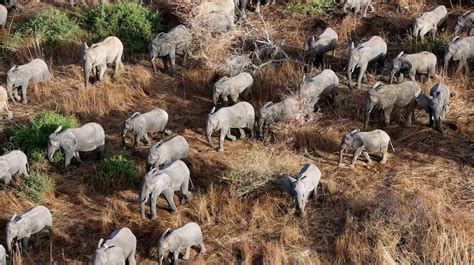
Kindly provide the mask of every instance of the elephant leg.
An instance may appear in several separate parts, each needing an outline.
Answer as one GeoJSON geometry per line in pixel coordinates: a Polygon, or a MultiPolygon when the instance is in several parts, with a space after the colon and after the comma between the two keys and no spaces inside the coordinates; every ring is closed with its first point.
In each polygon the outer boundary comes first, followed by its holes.
{"type": "Polygon", "coordinates": [[[106,69],[108,68],[106,67],[108,66],[104,65],[100,68],[99,75],[99,81],[102,81],[104,77],[106,69]]]}
{"type": "Polygon", "coordinates": [[[350,166],[350,167],[354,167],[357,160],[361,153],[362,153],[363,149],[364,148],[358,148],[354,151],[353,155],[352,162],[350,166]]]}
{"type": "Polygon", "coordinates": [[[165,57],[161,57],[164,68],[164,72],[167,73],[169,71],[168,62],[168,56],[163,56],[165,57]]]}
{"type": "Polygon", "coordinates": [[[244,129],[243,128],[239,128],[240,138],[241,139],[245,139],[246,138],[246,134],[244,129]]]}
{"type": "Polygon", "coordinates": [[[185,181],[181,187],[181,191],[182,195],[183,196],[181,200],[181,204],[185,204],[183,203],[189,202],[192,197],[192,193],[189,190],[189,181],[185,181]]]}
{"type": "Polygon", "coordinates": [[[8,186],[11,181],[12,176],[9,174],[8,174],[4,176],[4,185],[7,186],[8,186]]]}
{"type": "Polygon", "coordinates": [[[82,164],[83,164],[83,162],[80,157],[80,155],[78,151],[75,151],[74,154],[74,156],[79,163],[82,164]]]}
{"type": "Polygon", "coordinates": [[[29,248],[28,244],[29,246],[29,243],[30,237],[26,237],[21,240],[22,242],[22,247],[25,252],[28,252],[29,248]]]}
{"type": "Polygon", "coordinates": [[[464,67],[465,73],[466,75],[470,75],[470,70],[469,66],[467,62],[467,59],[462,59],[461,61],[464,67]]]}
{"type": "Polygon", "coordinates": [[[202,241],[200,243],[200,254],[203,254],[207,252],[207,251],[202,241]]]}
{"type": "Polygon", "coordinates": [[[380,162],[381,164],[385,164],[387,160],[388,156],[388,144],[387,147],[386,145],[382,151],[382,160],[380,162]]]}
{"type": "Polygon", "coordinates": [[[226,136],[229,140],[234,141],[236,140],[236,136],[232,135],[231,133],[231,129],[229,128],[227,133],[226,136]]]}
{"type": "Polygon", "coordinates": [[[141,134],[137,134],[135,135],[134,144],[134,149],[137,150],[138,148],[138,146],[140,142],[143,137],[143,135],[141,134]]]}
{"type": "Polygon", "coordinates": [[[365,73],[367,68],[367,64],[365,64],[360,67],[360,70],[357,83],[357,88],[360,89],[361,87],[361,82],[363,77],[365,73]]]}
{"type": "Polygon", "coordinates": [[[24,103],[24,104],[28,103],[27,97],[27,93],[28,83],[25,84],[21,86],[22,98],[22,103],[24,103]]]}
{"type": "Polygon", "coordinates": [[[100,160],[103,160],[105,157],[105,145],[101,145],[103,146],[98,147],[99,157],[100,160]]]}
{"type": "Polygon", "coordinates": [[[363,75],[362,79],[362,83],[368,83],[368,79],[366,71],[363,75]]]}
{"type": "Polygon", "coordinates": [[[369,155],[367,151],[363,151],[362,153],[366,159],[367,160],[367,164],[371,164],[372,162],[372,160],[371,160],[369,155]]]}
{"type": "Polygon", "coordinates": [[[260,13],[260,1],[262,0],[257,0],[256,9],[254,10],[258,13],[260,13]]]}
{"type": "Polygon", "coordinates": [[[414,111],[414,110],[416,107],[416,102],[414,101],[410,103],[407,109],[407,114],[405,126],[408,127],[410,127],[412,122],[412,118],[414,111]]]}
{"type": "Polygon", "coordinates": [[[136,265],[136,261],[135,257],[136,253],[136,249],[133,249],[129,256],[128,255],[127,261],[128,259],[128,264],[131,265],[136,265]]]}
{"type": "Polygon", "coordinates": [[[149,144],[150,143],[150,139],[148,133],[144,133],[143,138],[145,142],[145,144],[149,144]]]}
{"type": "Polygon", "coordinates": [[[227,129],[226,131],[223,127],[220,131],[219,140],[219,146],[218,150],[219,152],[223,152],[224,151],[224,147],[223,147],[226,134],[227,134],[227,129]]]}
{"type": "Polygon", "coordinates": [[[121,58],[119,57],[115,60],[114,74],[113,76],[115,80],[118,77],[123,66],[122,67],[121,58]]]}
{"type": "Polygon", "coordinates": [[[190,251],[191,247],[187,247],[185,251],[185,253],[183,257],[184,260],[188,260],[190,257],[190,251]]]}
{"type": "Polygon", "coordinates": [[[151,219],[154,220],[157,218],[156,208],[158,196],[160,195],[155,192],[153,192],[151,197],[150,204],[150,210],[152,215],[151,219]]]}
{"type": "Polygon", "coordinates": [[[173,254],[173,264],[176,265],[178,264],[179,255],[180,253],[178,248],[173,254]]]}
{"type": "Polygon", "coordinates": [[[434,120],[433,117],[432,113],[430,111],[429,116],[429,123],[428,127],[431,127],[429,128],[433,127],[434,120]]]}
{"type": "Polygon", "coordinates": [[[66,152],[65,155],[65,170],[68,170],[70,165],[71,160],[74,155],[74,152],[66,152]]]}
{"type": "Polygon", "coordinates": [[[411,81],[415,82],[416,81],[415,77],[415,73],[417,72],[413,71],[410,71],[409,73],[409,77],[411,81]]]}
{"type": "Polygon", "coordinates": [[[170,208],[171,208],[172,213],[177,213],[177,209],[175,204],[174,201],[174,192],[169,190],[167,190],[163,192],[164,196],[168,203],[170,208]]]}
{"type": "Polygon", "coordinates": [[[393,107],[388,107],[383,110],[384,114],[384,118],[385,126],[388,127],[390,123],[390,119],[391,113],[393,109],[393,107]]]}

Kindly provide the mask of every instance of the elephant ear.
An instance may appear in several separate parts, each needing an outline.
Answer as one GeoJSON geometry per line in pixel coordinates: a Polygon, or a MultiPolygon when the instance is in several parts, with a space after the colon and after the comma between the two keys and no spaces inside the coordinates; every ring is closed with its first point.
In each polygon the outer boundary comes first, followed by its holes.
{"type": "Polygon", "coordinates": [[[267,102],[262,108],[266,108],[270,106],[271,105],[273,105],[273,102],[271,101],[267,102]]]}
{"type": "Polygon", "coordinates": [[[464,13],[463,14],[462,16],[464,17],[471,13],[472,11],[469,10],[464,13]]]}
{"type": "Polygon", "coordinates": [[[104,241],[104,240],[102,237],[99,241],[98,246],[97,244],[97,249],[101,248],[104,241]]]}
{"type": "Polygon", "coordinates": [[[139,112],[134,112],[136,113],[132,114],[131,118],[133,119],[134,118],[142,114],[139,112]]]}
{"type": "Polygon", "coordinates": [[[163,57],[169,55],[169,54],[171,50],[171,44],[170,44],[167,42],[164,43],[163,42],[160,48],[159,54],[157,54],[161,57],[163,57]]]}
{"type": "Polygon", "coordinates": [[[160,241],[164,240],[168,235],[172,232],[170,228],[167,228],[162,234],[160,237],[160,241]]]}
{"type": "Polygon", "coordinates": [[[214,105],[209,114],[209,115],[213,114],[215,112],[216,108],[214,105]]]}
{"type": "Polygon", "coordinates": [[[25,218],[18,226],[18,238],[21,238],[30,237],[31,233],[31,223],[29,219],[25,218]]]}
{"type": "MultiPolygon", "coordinates": [[[[373,89],[372,91],[376,92],[376,89],[383,85],[383,83],[379,81],[375,83],[372,88],[373,89]]],[[[369,93],[371,93],[371,91],[369,88],[369,93]]]]}
{"type": "Polygon", "coordinates": [[[364,139],[362,135],[357,135],[355,136],[354,136],[352,144],[352,148],[355,149],[362,147],[364,144],[364,139]]]}
{"type": "Polygon", "coordinates": [[[451,42],[455,42],[454,43],[462,38],[459,36],[455,36],[451,41],[451,42]]]}
{"type": "Polygon", "coordinates": [[[412,67],[412,63],[408,60],[403,60],[401,68],[404,69],[410,70],[412,67]]]}
{"type": "Polygon", "coordinates": [[[351,131],[350,134],[352,135],[360,132],[360,129],[355,129],[351,131]]]}
{"type": "Polygon", "coordinates": [[[404,52],[403,50],[402,52],[400,52],[397,56],[397,58],[401,58],[403,56],[404,52]]]}
{"type": "Polygon", "coordinates": [[[281,184],[284,191],[292,196],[294,196],[295,195],[294,186],[297,180],[294,178],[290,176],[285,176],[287,177],[284,177],[281,184]]]}
{"type": "Polygon", "coordinates": [[[351,42],[350,50],[351,52],[354,48],[355,50],[355,47],[354,42],[351,42]]]}
{"type": "Polygon", "coordinates": [[[53,132],[56,134],[60,132],[61,131],[63,127],[61,125],[53,132]]]}

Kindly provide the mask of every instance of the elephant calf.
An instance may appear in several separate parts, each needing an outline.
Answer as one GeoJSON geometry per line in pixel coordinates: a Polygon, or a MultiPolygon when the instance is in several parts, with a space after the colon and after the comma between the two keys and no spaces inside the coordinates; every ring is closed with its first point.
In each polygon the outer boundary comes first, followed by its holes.
{"type": "Polygon", "coordinates": [[[154,167],[159,169],[168,165],[177,160],[184,159],[189,157],[189,144],[183,136],[177,135],[167,140],[162,140],[151,147],[147,158],[146,169],[148,172],[154,167]]]}
{"type": "Polygon", "coordinates": [[[26,64],[18,66],[14,65],[7,73],[7,90],[13,103],[16,99],[18,101],[22,100],[22,103],[27,103],[27,89],[30,82],[37,83],[51,81],[51,76],[47,64],[41,59],[33,59],[32,61],[26,64]],[[21,98],[18,94],[18,90],[22,89],[21,90],[21,98]]]}
{"type": "Polygon", "coordinates": [[[139,142],[144,138],[147,144],[151,141],[150,140],[147,133],[159,132],[164,133],[169,119],[168,113],[164,109],[157,108],[153,110],[142,114],[140,112],[136,112],[129,118],[125,120],[122,131],[121,135],[124,149],[126,145],[125,139],[127,134],[130,130],[134,135],[134,149],[137,150],[139,142]]]}
{"type": "Polygon", "coordinates": [[[153,220],[157,218],[156,209],[157,198],[162,194],[164,195],[173,213],[177,212],[176,206],[173,199],[175,191],[180,191],[183,197],[181,203],[189,201],[192,196],[191,192],[189,190],[189,183],[194,189],[189,169],[183,161],[177,160],[167,167],[161,170],[157,170],[156,168],[151,169],[143,179],[141,184],[140,207],[141,215],[142,219],[145,219],[145,204],[151,196],[151,204],[150,206],[153,220]]]}
{"type": "Polygon", "coordinates": [[[382,130],[375,130],[367,132],[361,132],[357,129],[343,136],[343,137],[339,146],[339,157],[338,166],[340,166],[343,158],[343,154],[345,150],[353,150],[353,154],[352,161],[350,167],[354,167],[357,160],[361,153],[362,153],[367,160],[368,165],[372,162],[370,158],[369,153],[382,153],[382,158],[381,162],[382,164],[386,163],[388,156],[388,147],[390,144],[394,151],[390,138],[388,134],[382,130]]]}
{"type": "Polygon", "coordinates": [[[6,155],[0,156],[0,179],[4,179],[5,186],[9,185],[10,182],[13,176],[17,174],[27,177],[29,176],[28,172],[29,166],[28,162],[27,157],[22,151],[19,150],[9,151],[6,155]]]}
{"type": "Polygon", "coordinates": [[[178,25],[170,30],[168,33],[160,33],[149,45],[148,49],[149,55],[149,59],[153,67],[154,74],[157,74],[155,59],[160,58],[162,59],[165,71],[168,72],[170,63],[171,68],[171,72],[174,73],[175,69],[175,65],[176,55],[184,55],[183,64],[186,64],[187,57],[191,55],[191,50],[192,36],[189,30],[183,25],[178,25]]]}
{"type": "Polygon", "coordinates": [[[13,117],[13,115],[10,109],[8,102],[8,94],[6,89],[2,86],[0,86],[0,115],[4,117],[5,115],[8,119],[12,119],[13,117]]]}
{"type": "Polygon", "coordinates": [[[393,80],[396,74],[399,74],[399,82],[402,82],[403,78],[403,74],[408,74],[411,80],[411,81],[415,81],[415,74],[426,74],[428,78],[434,77],[436,73],[437,57],[431,52],[424,51],[419,53],[411,54],[404,54],[404,52],[400,52],[397,57],[393,59],[391,74],[390,79],[390,83],[393,83],[393,80]]]}
{"type": "Polygon", "coordinates": [[[214,84],[213,91],[213,102],[216,107],[219,97],[221,97],[226,104],[228,101],[228,97],[235,103],[237,102],[239,97],[244,91],[249,94],[254,81],[252,75],[246,72],[244,72],[232,77],[224,77],[219,80],[214,84]]]}
{"type": "Polygon", "coordinates": [[[269,126],[274,123],[287,120],[296,116],[300,111],[300,101],[298,97],[289,97],[277,103],[268,102],[260,108],[259,115],[259,134],[261,138],[265,138],[267,134],[269,126]]]}
{"type": "Polygon", "coordinates": [[[55,152],[60,149],[65,157],[65,170],[68,170],[72,158],[75,157],[78,162],[82,163],[79,152],[86,152],[96,150],[98,150],[102,159],[104,157],[105,147],[105,133],[103,128],[99,123],[90,122],[78,128],[70,128],[60,132],[63,126],[59,126],[48,138],[48,149],[47,156],[50,162],[52,162],[55,152]]]}
{"type": "Polygon", "coordinates": [[[454,31],[455,36],[463,29],[465,29],[471,37],[472,36],[474,35],[474,12],[470,11],[466,11],[465,13],[458,18],[454,31]]]}
{"type": "Polygon", "coordinates": [[[436,130],[443,133],[442,119],[444,119],[447,112],[449,108],[448,107],[450,95],[450,91],[448,87],[444,84],[438,83],[431,88],[429,95],[420,94],[417,98],[417,104],[426,111],[429,115],[429,126],[431,127],[435,126],[436,130]]]}
{"type": "Polygon", "coordinates": [[[251,137],[254,138],[255,114],[253,106],[247,102],[240,102],[232,106],[222,108],[215,112],[215,106],[208,115],[206,131],[206,137],[208,142],[212,149],[215,149],[211,138],[213,130],[219,131],[219,145],[218,152],[224,152],[224,140],[226,136],[232,141],[236,140],[235,136],[231,134],[231,128],[238,128],[240,133],[240,139],[246,138],[246,134],[244,130],[246,128],[251,130],[251,137]]]}
{"type": "Polygon", "coordinates": [[[461,72],[462,68],[464,67],[466,74],[469,75],[470,73],[468,62],[469,59],[474,58],[474,35],[469,37],[454,37],[449,43],[445,45],[444,50],[444,69],[447,73],[448,65],[451,60],[456,61],[460,61],[457,68],[457,72],[461,72]]]}
{"type": "Polygon", "coordinates": [[[207,251],[203,243],[203,237],[201,229],[199,225],[193,222],[189,222],[181,227],[174,230],[167,229],[161,236],[159,240],[158,247],[158,260],[160,265],[164,264],[163,263],[164,255],[169,252],[168,261],[170,265],[172,261],[174,264],[178,264],[179,254],[182,249],[186,249],[185,254],[182,259],[187,260],[190,258],[190,251],[192,246],[199,245],[200,249],[200,254],[203,254],[207,251]],[[170,257],[172,253],[173,260],[170,260],[170,257]]]}
{"type": "Polygon", "coordinates": [[[339,79],[333,70],[327,69],[323,70],[323,71],[307,80],[303,80],[303,81],[300,85],[299,92],[300,100],[308,101],[310,105],[313,106],[317,103],[320,98],[327,96],[329,96],[331,100],[331,103],[334,107],[337,93],[337,89],[339,85],[339,79]]]}
{"type": "Polygon", "coordinates": [[[364,12],[363,16],[366,17],[367,15],[368,10],[370,7],[371,12],[374,12],[375,10],[372,4],[372,0],[346,0],[343,7],[343,12],[346,13],[347,13],[347,9],[353,10],[354,14],[356,14],[362,9],[360,8],[364,8],[364,12]]]}
{"type": "Polygon", "coordinates": [[[283,186],[284,190],[294,197],[296,202],[296,206],[303,217],[304,213],[305,206],[308,201],[310,194],[313,193],[315,199],[316,198],[317,192],[317,187],[319,183],[321,177],[321,173],[318,167],[312,164],[305,164],[298,175],[296,179],[292,177],[288,176],[283,179],[283,186]]]}
{"type": "Polygon", "coordinates": [[[136,261],[135,257],[136,251],[137,240],[135,236],[130,229],[125,227],[114,231],[110,236],[108,240],[104,242],[104,239],[100,239],[97,248],[94,253],[93,258],[93,265],[126,264],[127,260],[129,265],[135,265],[136,261]]]}
{"type": "Polygon", "coordinates": [[[412,114],[416,105],[416,99],[421,92],[421,89],[417,83],[412,81],[406,81],[401,84],[385,85],[380,82],[376,83],[373,88],[369,89],[366,94],[364,112],[364,130],[368,129],[370,114],[375,107],[382,109],[384,113],[385,126],[389,126],[391,113],[394,107],[406,108],[407,109],[405,126],[410,127],[412,114]]]}
{"type": "Polygon", "coordinates": [[[36,235],[36,240],[38,240],[39,236],[38,234],[46,228],[49,232],[50,239],[51,241],[53,236],[53,232],[52,217],[50,211],[44,206],[39,205],[33,208],[29,211],[20,216],[14,215],[11,219],[6,226],[6,240],[8,253],[12,254],[12,244],[14,240],[22,242],[23,248],[24,250],[28,251],[28,246],[29,240],[31,236],[36,235]]]}
{"type": "Polygon", "coordinates": [[[309,53],[310,63],[310,67],[309,71],[311,71],[311,67],[316,64],[318,65],[324,62],[324,57],[325,53],[332,50],[333,52],[333,56],[335,56],[335,51],[338,40],[338,35],[332,28],[328,27],[316,37],[312,36],[308,40],[309,53]]]}
{"type": "Polygon", "coordinates": [[[415,23],[414,21],[412,33],[414,38],[416,39],[419,37],[423,43],[426,33],[430,32],[434,41],[435,36],[438,29],[448,18],[448,13],[446,8],[444,5],[440,5],[427,12],[423,13],[420,17],[416,18],[415,23]]]}

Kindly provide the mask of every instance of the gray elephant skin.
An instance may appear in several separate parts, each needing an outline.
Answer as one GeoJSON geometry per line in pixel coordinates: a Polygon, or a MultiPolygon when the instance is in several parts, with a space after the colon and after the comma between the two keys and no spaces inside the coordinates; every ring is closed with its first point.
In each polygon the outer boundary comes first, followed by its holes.
{"type": "Polygon", "coordinates": [[[156,205],[158,197],[163,194],[169,205],[173,213],[177,212],[176,206],[174,202],[174,191],[180,191],[182,195],[181,203],[185,203],[191,199],[192,195],[189,189],[189,185],[193,186],[189,169],[183,161],[177,160],[167,167],[161,170],[155,168],[151,169],[143,179],[141,183],[140,202],[141,219],[146,219],[145,212],[145,205],[150,197],[150,210],[152,214],[152,220],[157,219],[156,209],[156,205]]]}
{"type": "Polygon", "coordinates": [[[165,71],[168,72],[169,70],[169,66],[171,66],[171,71],[174,72],[175,68],[176,55],[184,55],[183,64],[186,64],[187,58],[189,56],[191,56],[191,52],[192,36],[189,30],[183,25],[178,25],[170,30],[168,33],[162,33],[158,34],[156,38],[149,43],[148,53],[149,51],[149,59],[153,67],[154,74],[157,74],[157,72],[155,60],[158,58],[162,59],[165,71]]]}
{"type": "Polygon", "coordinates": [[[169,117],[168,113],[164,110],[160,108],[157,108],[145,113],[136,112],[129,118],[125,121],[123,126],[121,135],[124,149],[126,145],[125,139],[128,132],[132,132],[134,136],[134,149],[137,150],[139,142],[144,139],[147,145],[150,141],[148,133],[161,132],[163,137],[166,127],[168,123],[169,117]]]}
{"type": "Polygon", "coordinates": [[[397,57],[393,59],[391,72],[390,77],[390,83],[394,83],[393,82],[395,75],[399,74],[399,82],[403,81],[403,74],[408,74],[411,81],[415,81],[415,74],[426,74],[428,78],[434,77],[436,73],[437,57],[431,52],[424,51],[419,53],[411,54],[404,54],[404,52],[400,52],[397,57]]]}
{"type": "Polygon", "coordinates": [[[27,89],[30,82],[35,83],[46,82],[51,80],[51,75],[49,71],[46,63],[41,59],[33,59],[32,61],[26,64],[18,66],[12,66],[7,73],[7,90],[11,100],[13,102],[22,100],[23,103],[27,103],[27,89]],[[18,90],[22,89],[21,90],[21,98],[18,94],[18,90]]]}
{"type": "Polygon", "coordinates": [[[105,147],[105,133],[103,127],[97,123],[91,122],[77,128],[70,128],[60,132],[63,126],[59,126],[53,133],[49,135],[48,142],[48,148],[47,157],[52,163],[55,152],[60,149],[65,157],[65,169],[69,169],[70,162],[73,157],[80,163],[82,163],[79,152],[87,152],[95,150],[98,150],[102,159],[104,157],[105,147]]]}
{"type": "Polygon", "coordinates": [[[470,71],[468,63],[468,59],[474,58],[474,36],[469,37],[456,37],[452,39],[449,43],[445,45],[444,50],[444,70],[447,71],[449,63],[451,60],[455,61],[459,61],[458,66],[456,72],[461,72],[463,66],[467,75],[470,71]]]}
{"type": "Polygon", "coordinates": [[[298,97],[289,97],[277,103],[268,102],[261,107],[259,111],[259,136],[262,138],[266,138],[268,131],[270,125],[275,123],[289,119],[295,116],[298,112],[300,103],[298,97]]]}
{"type": "Polygon", "coordinates": [[[28,162],[27,157],[22,151],[18,150],[14,150],[0,157],[0,180],[3,179],[6,187],[10,182],[13,176],[17,174],[23,176],[27,177],[29,176],[28,172],[29,166],[28,162]]]}
{"type": "Polygon", "coordinates": [[[305,80],[300,84],[299,93],[300,99],[308,101],[311,106],[317,104],[318,100],[324,97],[329,97],[333,106],[335,103],[337,93],[337,89],[339,85],[339,79],[335,73],[335,72],[329,69],[326,69],[321,72],[317,74],[309,79],[305,80]]]}
{"type": "Polygon", "coordinates": [[[309,59],[310,61],[309,70],[311,73],[311,67],[314,65],[319,65],[324,62],[324,57],[325,53],[332,50],[333,52],[333,56],[335,56],[336,47],[338,40],[338,35],[332,28],[328,27],[317,36],[318,37],[312,36],[310,37],[307,44],[309,49],[309,59]]]}
{"type": "Polygon", "coordinates": [[[349,59],[347,69],[347,77],[349,82],[349,86],[352,90],[352,74],[356,68],[359,68],[359,74],[357,82],[357,88],[360,89],[361,85],[362,78],[367,79],[366,74],[366,70],[369,64],[373,62],[377,62],[379,69],[383,69],[384,62],[387,51],[387,45],[381,37],[377,36],[373,36],[367,41],[360,44],[354,48],[354,43],[352,43],[349,52],[349,59]]]}
{"type": "Polygon", "coordinates": [[[14,240],[21,241],[24,250],[28,251],[28,246],[29,240],[31,236],[36,235],[36,240],[38,240],[40,232],[46,229],[49,231],[50,241],[53,237],[53,232],[52,217],[50,211],[44,206],[40,205],[33,208],[29,211],[20,216],[14,215],[8,223],[7,223],[5,232],[6,236],[6,240],[8,253],[12,254],[12,244],[14,240]]]}
{"type": "Polygon", "coordinates": [[[2,86],[0,86],[0,117],[4,118],[5,116],[9,119],[11,119],[13,118],[13,114],[10,109],[8,101],[8,94],[6,89],[2,86]]]}
{"type": "Polygon", "coordinates": [[[474,35],[474,12],[470,11],[466,11],[465,13],[458,18],[457,23],[454,29],[454,34],[457,35],[458,35],[459,32],[464,29],[467,31],[470,36],[474,35]]]}
{"type": "Polygon", "coordinates": [[[177,160],[184,159],[189,157],[189,145],[185,138],[179,135],[175,135],[167,140],[162,140],[151,147],[147,159],[146,170],[149,171],[154,167],[159,169],[160,168],[168,165],[177,160]]]}
{"type": "Polygon", "coordinates": [[[7,20],[8,12],[6,8],[4,7],[6,6],[0,5],[0,24],[2,27],[3,28],[5,27],[7,20]]]}
{"type": "Polygon", "coordinates": [[[298,211],[303,216],[305,215],[304,210],[307,203],[311,194],[316,198],[318,185],[321,178],[321,173],[318,167],[312,164],[305,164],[299,173],[296,179],[292,177],[288,176],[284,177],[282,185],[284,190],[294,197],[298,211]]]}
{"type": "Polygon", "coordinates": [[[343,6],[343,12],[346,13],[348,9],[353,10],[354,14],[358,14],[362,7],[363,9],[364,7],[364,12],[363,16],[366,17],[369,7],[371,12],[374,12],[375,10],[372,4],[372,0],[345,0],[345,2],[343,6]]]}
{"type": "Polygon", "coordinates": [[[424,13],[419,17],[415,19],[413,26],[412,33],[414,38],[416,39],[420,38],[422,42],[424,42],[425,36],[428,32],[430,32],[434,41],[436,34],[439,27],[446,21],[448,17],[448,13],[446,8],[444,5],[440,5],[424,13]]]}
{"type": "Polygon", "coordinates": [[[380,82],[376,83],[372,88],[368,90],[365,97],[364,118],[364,130],[368,129],[370,114],[374,108],[382,109],[384,113],[385,126],[389,126],[391,113],[394,107],[405,108],[407,109],[405,126],[410,127],[412,114],[416,105],[416,99],[422,91],[416,82],[410,81],[406,81],[399,84],[384,85],[380,82]]]}
{"type": "Polygon", "coordinates": [[[128,265],[135,265],[136,261],[135,257],[136,251],[137,240],[135,236],[130,229],[125,227],[117,230],[113,232],[104,243],[104,239],[100,239],[97,248],[94,253],[93,258],[93,265],[115,265],[121,264],[125,265],[128,260],[128,265]]]}
{"type": "Polygon", "coordinates": [[[255,114],[253,106],[247,102],[239,102],[232,106],[222,108],[215,112],[215,106],[208,115],[206,130],[206,137],[209,144],[212,149],[215,149],[211,137],[214,130],[219,131],[219,143],[218,152],[224,152],[224,141],[226,136],[232,141],[236,141],[236,136],[231,134],[231,128],[239,129],[240,139],[244,139],[246,136],[245,129],[250,129],[252,138],[254,138],[255,114]]]}
{"type": "Polygon", "coordinates": [[[339,146],[339,157],[338,166],[340,166],[343,158],[343,153],[347,150],[352,150],[353,152],[352,163],[351,161],[350,167],[354,167],[356,162],[358,158],[362,153],[366,159],[368,164],[372,163],[369,154],[376,153],[382,153],[382,158],[380,162],[382,164],[386,163],[388,156],[388,148],[389,144],[393,148],[390,138],[388,134],[382,130],[377,129],[372,131],[366,132],[360,132],[360,130],[356,129],[344,135],[339,146]]]}
{"type": "Polygon", "coordinates": [[[450,91],[448,87],[444,84],[438,83],[431,88],[429,95],[420,94],[417,99],[417,104],[426,111],[429,115],[429,126],[433,127],[434,124],[435,129],[441,133],[445,132],[442,125],[442,121],[449,109],[448,105],[450,97],[450,91]]]}
{"type": "Polygon", "coordinates": [[[82,59],[84,78],[84,83],[87,88],[89,81],[89,77],[91,72],[95,79],[95,83],[98,83],[102,81],[106,70],[107,70],[107,65],[114,64],[114,78],[117,78],[119,74],[119,71],[124,69],[122,61],[123,50],[123,46],[122,42],[116,36],[111,36],[106,38],[102,41],[98,43],[92,44],[90,48],[85,41],[82,46],[82,59]]]}
{"type": "Polygon", "coordinates": [[[192,246],[199,245],[200,249],[200,254],[204,254],[206,251],[203,241],[203,237],[201,229],[198,224],[193,222],[189,222],[181,227],[174,230],[172,230],[169,228],[162,234],[159,240],[158,247],[158,261],[160,265],[164,264],[163,263],[164,256],[169,252],[168,260],[170,264],[178,264],[179,254],[182,249],[186,249],[183,258],[184,260],[188,260],[190,257],[190,251],[192,246]],[[170,257],[174,257],[171,262],[170,257]]]}
{"type": "Polygon", "coordinates": [[[249,94],[254,81],[252,75],[246,72],[243,72],[239,74],[231,77],[223,77],[216,82],[213,87],[213,102],[216,107],[219,98],[222,98],[225,103],[227,103],[229,98],[235,103],[238,101],[240,94],[244,93],[249,94]]]}
{"type": "Polygon", "coordinates": [[[7,265],[7,258],[9,257],[6,253],[6,251],[4,247],[0,243],[0,265],[7,265]]]}

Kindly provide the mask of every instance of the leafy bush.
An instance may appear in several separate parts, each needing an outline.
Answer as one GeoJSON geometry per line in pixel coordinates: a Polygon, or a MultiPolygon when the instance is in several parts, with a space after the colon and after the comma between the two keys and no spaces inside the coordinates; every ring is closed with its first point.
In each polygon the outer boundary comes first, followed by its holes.
{"type": "Polygon", "coordinates": [[[328,8],[329,8],[335,4],[336,3],[332,0],[308,0],[304,1],[298,0],[293,0],[288,4],[286,9],[285,12],[286,14],[297,13],[305,15],[316,15],[328,8]]]}
{"type": "Polygon", "coordinates": [[[48,194],[54,190],[54,182],[48,175],[37,173],[35,173],[24,179],[21,183],[18,188],[18,192],[19,196],[30,201],[35,203],[39,203],[44,197],[44,196],[48,194]]]}
{"type": "Polygon", "coordinates": [[[47,144],[48,136],[60,125],[64,128],[70,128],[77,127],[77,121],[75,118],[66,116],[53,112],[45,112],[33,119],[29,125],[25,126],[18,126],[13,128],[10,139],[11,143],[15,149],[19,149],[26,153],[28,157],[34,161],[36,161],[45,156],[47,149],[47,144]]]}
{"type": "Polygon", "coordinates": [[[130,185],[135,185],[137,181],[138,170],[134,163],[127,158],[128,155],[127,152],[121,152],[110,158],[105,159],[101,164],[99,168],[99,173],[96,177],[96,181],[100,190],[108,190],[130,185]]]}
{"type": "Polygon", "coordinates": [[[112,5],[108,4],[102,4],[93,9],[88,10],[79,15],[84,28],[92,32],[94,41],[100,41],[106,37],[111,36],[117,36],[123,43],[125,48],[131,51],[136,52],[144,51],[152,38],[158,33],[162,31],[161,19],[159,13],[137,3],[130,2],[128,3],[120,3],[112,5]]]}

